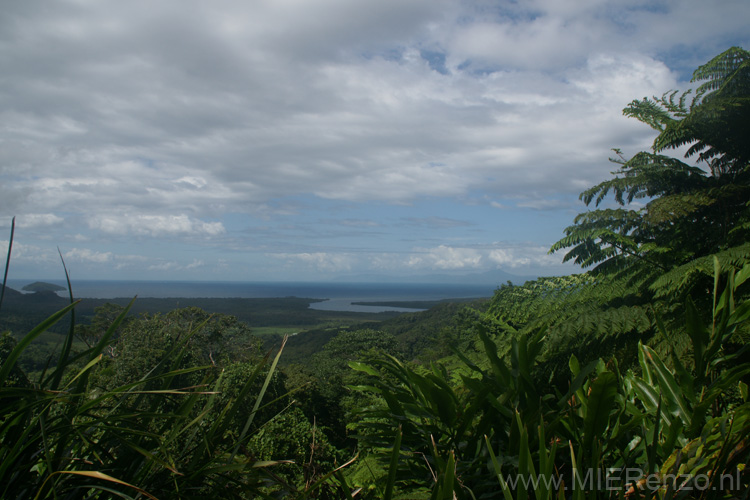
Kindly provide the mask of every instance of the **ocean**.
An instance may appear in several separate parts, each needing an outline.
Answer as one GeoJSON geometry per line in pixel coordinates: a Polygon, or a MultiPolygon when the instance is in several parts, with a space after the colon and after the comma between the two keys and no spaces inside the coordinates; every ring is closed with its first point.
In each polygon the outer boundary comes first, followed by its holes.
{"type": "MultiPolygon", "coordinates": [[[[313,282],[259,282],[149,281],[72,280],[74,298],[97,298],[102,299],[128,297],[179,298],[254,298],[293,297],[323,299],[327,300],[311,304],[311,308],[322,310],[365,312],[398,311],[416,311],[412,309],[386,306],[365,306],[351,304],[354,302],[432,300],[491,297],[495,289],[492,285],[454,284],[313,282]]],[[[8,279],[8,286],[19,291],[26,285],[36,280],[8,279]]],[[[59,285],[66,288],[65,280],[37,280],[59,285]]],[[[62,296],[68,297],[66,292],[57,292],[62,296]]]]}

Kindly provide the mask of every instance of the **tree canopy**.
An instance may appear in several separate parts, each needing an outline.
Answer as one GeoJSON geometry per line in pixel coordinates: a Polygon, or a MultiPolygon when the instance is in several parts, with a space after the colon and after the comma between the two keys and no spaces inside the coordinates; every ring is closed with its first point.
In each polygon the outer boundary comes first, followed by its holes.
{"type": "Polygon", "coordinates": [[[551,252],[568,249],[563,261],[572,261],[599,274],[626,277],[659,295],[695,285],[695,278],[704,277],[709,280],[713,271],[709,256],[716,255],[724,265],[737,264],[739,256],[749,256],[750,216],[750,144],[747,140],[750,128],[750,53],[734,46],[694,71],[692,82],[698,84],[696,88],[681,92],[672,90],[661,96],[632,101],[622,112],[627,116],[635,118],[658,131],[651,150],[640,152],[626,160],[619,149],[612,161],[620,166],[611,178],[581,193],[580,200],[597,208],[580,214],[565,231],[566,236],[552,246],[551,252]],[[656,278],[680,267],[679,275],[691,278],[677,281],[656,278]],[[687,148],[683,160],[664,153],[681,148],[687,148]],[[612,194],[617,207],[599,207],[612,194]]]}
{"type": "MultiPolygon", "coordinates": [[[[682,92],[671,90],[658,97],[636,99],[626,106],[622,113],[652,127],[657,133],[651,148],[627,159],[619,149],[611,160],[618,166],[610,178],[582,192],[579,197],[590,209],[578,215],[563,237],[551,247],[550,252],[567,251],[563,260],[577,263],[588,272],[577,276],[538,279],[521,287],[501,287],[486,312],[487,325],[505,332],[509,326],[525,334],[544,324],[547,330],[545,367],[551,372],[563,373],[572,354],[583,360],[595,359],[598,352],[618,352],[622,360],[634,362],[633,340],[646,340],[659,333],[655,318],[660,317],[670,331],[678,332],[688,295],[704,310],[709,310],[715,276],[714,259],[718,261],[723,274],[742,266],[750,256],[750,147],[745,139],[750,131],[750,53],[734,46],[695,70],[692,80],[694,88],[682,92]]],[[[654,347],[683,352],[689,341],[680,333],[660,337],[654,347]]]]}

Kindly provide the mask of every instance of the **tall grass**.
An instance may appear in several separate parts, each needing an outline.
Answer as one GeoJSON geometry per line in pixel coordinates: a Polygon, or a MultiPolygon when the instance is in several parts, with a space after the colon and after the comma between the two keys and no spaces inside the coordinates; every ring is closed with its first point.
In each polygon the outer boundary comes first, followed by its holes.
{"type": "MultiPolygon", "coordinates": [[[[203,499],[212,496],[223,498],[270,498],[290,487],[278,481],[271,469],[283,460],[257,461],[247,443],[259,425],[253,425],[282,352],[283,343],[274,356],[270,351],[254,368],[237,392],[238,396],[219,405],[217,396],[223,385],[223,371],[214,366],[186,366],[189,339],[201,329],[201,324],[182,334],[182,339],[161,355],[150,369],[136,378],[114,388],[91,388],[90,378],[103,362],[106,348],[133,305],[134,299],[111,324],[95,344],[77,353],[72,347],[75,334],[75,301],[67,271],[63,261],[71,303],[45,320],[14,343],[0,363],[0,499],[149,498],[203,499]],[[17,365],[19,357],[38,336],[67,316],[71,320],[56,367],[42,371],[37,380],[30,381],[17,365]],[[246,420],[238,439],[231,428],[239,417],[246,420]],[[187,374],[199,383],[182,386],[187,374]],[[241,415],[241,408],[253,407],[249,414],[241,415]]],[[[302,491],[287,491],[301,498],[313,496],[324,482],[335,479],[339,471],[333,471],[302,491]]],[[[6,262],[4,289],[13,241],[12,230],[6,262]]]]}
{"type": "Polygon", "coordinates": [[[2,289],[0,291],[0,310],[2,310],[2,303],[4,298],[7,279],[10,264],[11,252],[12,248],[15,229],[15,217],[13,217],[11,223],[11,228],[8,248],[5,267],[3,275],[2,289]]]}

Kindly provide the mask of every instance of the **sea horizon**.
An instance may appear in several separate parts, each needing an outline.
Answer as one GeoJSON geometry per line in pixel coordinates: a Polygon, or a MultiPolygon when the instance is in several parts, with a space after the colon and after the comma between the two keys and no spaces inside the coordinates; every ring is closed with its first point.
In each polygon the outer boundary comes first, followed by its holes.
{"type": "MultiPolygon", "coordinates": [[[[311,304],[314,309],[363,312],[376,312],[375,307],[379,310],[405,310],[405,308],[353,305],[352,302],[434,301],[449,299],[465,299],[491,297],[497,287],[485,284],[425,283],[390,283],[311,281],[209,281],[145,280],[71,280],[73,296],[77,298],[109,299],[138,297],[143,298],[268,298],[293,297],[328,300],[311,304]]],[[[68,297],[67,281],[59,279],[15,279],[8,279],[7,286],[20,292],[25,285],[38,281],[54,284],[65,288],[59,295],[68,297]]]]}

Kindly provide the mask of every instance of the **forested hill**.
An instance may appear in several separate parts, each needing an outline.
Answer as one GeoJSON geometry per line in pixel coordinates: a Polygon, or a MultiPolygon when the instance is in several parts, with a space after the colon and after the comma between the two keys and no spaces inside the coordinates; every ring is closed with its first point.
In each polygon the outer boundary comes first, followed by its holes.
{"type": "Polygon", "coordinates": [[[66,306],[70,302],[51,291],[41,291],[33,293],[23,293],[6,286],[4,293],[2,305],[2,314],[0,314],[0,332],[8,330],[20,333],[29,331],[50,315],[66,306]]]}
{"type": "MultiPolygon", "coordinates": [[[[280,298],[136,298],[130,311],[132,315],[166,313],[177,308],[198,307],[207,312],[234,316],[252,327],[297,327],[297,331],[330,321],[344,325],[367,321],[380,321],[399,315],[393,312],[371,313],[360,313],[340,311],[321,311],[309,308],[309,304],[320,301],[319,299],[292,297],[280,298]]],[[[3,305],[4,314],[0,315],[0,331],[7,330],[20,333],[28,330],[50,315],[69,304],[69,299],[50,291],[41,291],[25,294],[6,287],[6,293],[3,305]]],[[[89,323],[94,316],[97,309],[107,304],[113,304],[124,307],[131,301],[125,298],[107,299],[83,298],[76,308],[76,315],[81,323],[89,323]]],[[[51,329],[64,334],[67,326],[59,324],[51,329]]]]}
{"type": "MultiPolygon", "coordinates": [[[[450,352],[449,345],[467,333],[467,325],[473,318],[472,310],[479,310],[485,307],[489,299],[466,299],[411,303],[388,303],[405,307],[418,305],[429,308],[422,312],[408,313],[392,312],[368,313],[309,309],[309,305],[319,299],[284,297],[280,298],[137,298],[130,309],[130,316],[165,314],[175,309],[195,307],[212,314],[233,316],[248,326],[251,332],[260,333],[269,349],[281,342],[281,336],[269,335],[265,332],[291,332],[297,334],[289,339],[282,365],[303,361],[319,350],[341,330],[357,330],[363,328],[373,328],[392,335],[397,339],[400,353],[409,359],[423,357],[434,359],[450,352]]],[[[69,304],[69,299],[51,291],[41,291],[33,293],[22,293],[7,287],[2,312],[0,316],[0,331],[23,332],[29,331],[46,318],[69,304]]],[[[129,299],[86,299],[81,300],[75,309],[77,322],[82,325],[90,324],[98,311],[111,303],[121,308],[128,305],[129,299]]],[[[65,320],[49,328],[52,333],[65,334],[69,326],[65,320]]]]}
{"type": "MultiPolygon", "coordinates": [[[[482,299],[447,301],[440,301],[425,311],[405,313],[397,313],[390,318],[382,317],[375,321],[364,316],[360,317],[360,321],[350,326],[341,328],[316,328],[291,337],[287,341],[283,358],[279,361],[285,365],[301,363],[305,364],[313,354],[320,352],[327,343],[343,332],[355,332],[365,330],[379,331],[384,337],[393,338],[395,352],[404,359],[431,361],[451,354],[451,345],[473,338],[472,322],[476,320],[478,313],[487,308],[490,298],[482,299]]],[[[265,337],[267,347],[280,344],[281,336],[265,337]]]]}

